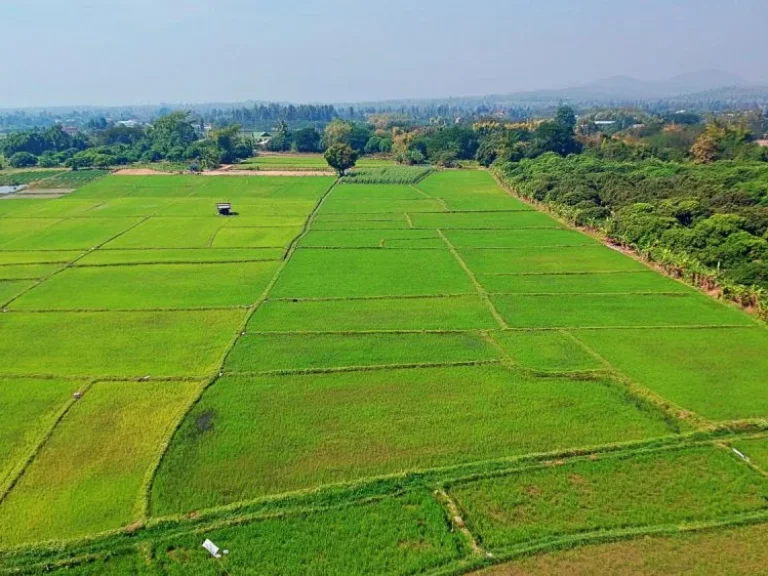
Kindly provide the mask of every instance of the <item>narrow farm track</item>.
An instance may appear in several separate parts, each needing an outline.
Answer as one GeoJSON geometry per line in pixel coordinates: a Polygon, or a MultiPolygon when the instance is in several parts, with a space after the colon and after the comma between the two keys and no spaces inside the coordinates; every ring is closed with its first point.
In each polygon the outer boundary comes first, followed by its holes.
{"type": "MultiPolygon", "coordinates": [[[[225,572],[312,572],[321,556],[323,574],[461,574],[559,550],[658,539],[675,543],[683,535],[729,534],[768,523],[768,401],[761,395],[768,335],[763,324],[660,275],[529,207],[500,188],[485,171],[437,171],[417,183],[346,183],[324,178],[107,177],[60,200],[42,200],[19,214],[0,213],[1,334],[6,338],[0,364],[0,400],[49,425],[11,447],[14,465],[0,474],[0,574],[91,570],[125,575],[150,570],[205,571],[212,561],[199,545],[207,537],[231,552],[218,561],[225,572]],[[18,238],[3,236],[1,224],[29,217],[31,229],[18,238]],[[23,387],[52,389],[47,405],[29,406],[23,387]],[[229,199],[240,215],[224,221],[212,213],[213,202],[229,199]],[[51,233],[47,218],[80,226],[80,237],[51,233]],[[39,276],[25,282],[20,264],[39,276]]],[[[26,426],[12,417],[0,426],[0,448],[26,426]]]]}

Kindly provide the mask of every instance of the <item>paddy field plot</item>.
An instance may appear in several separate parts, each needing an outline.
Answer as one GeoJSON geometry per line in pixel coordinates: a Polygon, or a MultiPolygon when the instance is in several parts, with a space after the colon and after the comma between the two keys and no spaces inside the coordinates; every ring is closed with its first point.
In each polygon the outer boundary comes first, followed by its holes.
{"type": "Polygon", "coordinates": [[[63,418],[39,453],[6,499],[0,503],[0,545],[18,544],[26,542],[54,539],[65,533],[70,537],[108,530],[129,524],[141,517],[143,504],[141,487],[157,453],[158,445],[172,430],[174,424],[198,392],[200,384],[184,382],[102,382],[93,385],[63,418]]]}
{"type": "Polygon", "coordinates": [[[184,512],[270,494],[384,474],[520,454],[662,436],[669,430],[660,416],[640,410],[625,401],[623,391],[604,380],[578,381],[565,378],[536,378],[513,372],[499,366],[461,367],[391,370],[366,373],[345,373],[250,377],[226,376],[210,387],[185,421],[160,468],[152,503],[157,513],[184,512]]]}
{"type": "Polygon", "coordinates": [[[517,294],[513,295],[492,295],[491,300],[509,326],[523,328],[564,328],[624,327],[709,326],[753,326],[755,321],[737,310],[697,294],[642,294],[614,294],[594,295],[590,294],[536,295],[517,294]]]}
{"type": "Polygon", "coordinates": [[[488,308],[477,295],[450,297],[430,297],[395,299],[343,300],[314,301],[310,300],[269,300],[262,305],[253,316],[248,326],[250,332],[320,332],[396,330],[430,330],[437,331],[491,329],[499,327],[488,308]]]}
{"type": "Polygon", "coordinates": [[[670,451],[636,455],[629,457],[606,456],[595,460],[581,460],[525,470],[510,475],[457,485],[450,490],[466,513],[470,528],[488,549],[499,551],[523,542],[568,535],[650,525],[677,525],[704,521],[765,509],[768,481],[741,464],[731,453],[719,448],[707,446],[679,451],[670,451]]]}
{"type": "MultiPolygon", "coordinates": [[[[766,491],[768,395],[765,386],[768,331],[756,319],[670,279],[515,199],[483,170],[436,171],[414,184],[337,184],[332,176],[103,176],[61,198],[0,201],[0,405],[9,409],[0,422],[0,571],[138,574],[401,574],[466,572],[518,550],[542,547],[542,558],[554,558],[556,543],[581,544],[599,538],[655,535],[740,521],[768,522],[766,491]],[[232,553],[215,561],[199,545],[206,536],[232,553]],[[220,217],[214,206],[229,200],[237,216],[220,217]],[[456,514],[463,516],[468,533],[451,528],[456,514]],[[746,454],[753,466],[730,451],[731,445],[746,454]]],[[[697,553],[693,540],[675,536],[683,562],[697,553]]]]}
{"type": "Polygon", "coordinates": [[[47,432],[54,424],[56,419],[71,399],[73,393],[81,389],[85,383],[73,381],[30,379],[0,379],[0,398],[3,408],[3,425],[0,429],[0,492],[4,491],[14,471],[18,472],[28,456],[42,440],[47,432]]]}
{"type": "Polygon", "coordinates": [[[245,310],[205,310],[152,312],[138,311],[102,312],[10,312],[0,315],[0,333],[4,339],[0,351],[0,375],[32,375],[47,374],[71,376],[154,377],[202,377],[215,370],[227,345],[232,339],[246,314],[245,310]]]}
{"type": "Polygon", "coordinates": [[[302,370],[366,366],[416,364],[434,364],[460,362],[478,362],[498,360],[500,356],[498,351],[477,333],[417,333],[395,334],[390,333],[372,334],[361,333],[357,334],[278,334],[246,335],[238,341],[227,360],[225,370],[233,372],[252,372],[276,370],[302,370]]]}
{"type": "Polygon", "coordinates": [[[340,249],[323,251],[297,250],[283,271],[271,294],[274,298],[307,298],[440,295],[473,294],[477,291],[450,251],[402,250],[397,251],[340,249]]]}
{"type": "Polygon", "coordinates": [[[696,329],[616,330],[582,330],[572,332],[575,336],[636,382],[683,407],[713,420],[733,420],[749,418],[765,418],[768,414],[768,397],[765,376],[768,370],[768,360],[764,352],[768,347],[768,333],[761,327],[718,329],[714,327],[696,329]]]}
{"type": "Polygon", "coordinates": [[[13,303],[11,310],[46,310],[153,309],[227,307],[246,306],[256,302],[279,266],[278,262],[244,262],[233,264],[155,264],[139,266],[108,266],[69,268],[24,295],[13,303]]]}

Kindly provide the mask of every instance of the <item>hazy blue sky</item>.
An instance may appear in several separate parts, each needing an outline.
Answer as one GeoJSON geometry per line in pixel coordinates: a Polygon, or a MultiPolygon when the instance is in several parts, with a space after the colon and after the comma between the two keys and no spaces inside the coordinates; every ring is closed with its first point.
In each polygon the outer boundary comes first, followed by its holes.
{"type": "Polygon", "coordinates": [[[372,2],[353,0],[0,0],[0,107],[49,105],[272,100],[303,102],[372,100],[500,93],[539,88],[562,87],[618,74],[657,79],[705,68],[717,68],[742,75],[749,80],[768,83],[768,0],[392,0],[372,2]]]}

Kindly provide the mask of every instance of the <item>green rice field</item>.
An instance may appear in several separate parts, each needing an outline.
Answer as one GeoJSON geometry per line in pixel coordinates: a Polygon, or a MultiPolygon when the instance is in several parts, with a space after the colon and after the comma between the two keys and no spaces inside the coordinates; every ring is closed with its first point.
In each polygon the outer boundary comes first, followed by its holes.
{"type": "MultiPolygon", "coordinates": [[[[0,518],[0,574],[237,575],[594,574],[607,565],[613,574],[639,574],[638,554],[652,573],[759,573],[767,561],[761,543],[768,525],[768,331],[756,318],[661,274],[515,198],[483,170],[422,171],[417,178],[375,159],[358,164],[367,176],[338,183],[332,176],[48,175],[77,190],[59,198],[8,198],[0,201],[0,518]],[[200,546],[207,538],[229,553],[215,559],[200,546]],[[215,203],[231,201],[233,216],[218,216],[215,203]],[[730,572],[718,550],[737,556],[730,572]]],[[[326,166],[319,155],[264,155],[238,165],[262,170],[309,171],[326,166]]]]}

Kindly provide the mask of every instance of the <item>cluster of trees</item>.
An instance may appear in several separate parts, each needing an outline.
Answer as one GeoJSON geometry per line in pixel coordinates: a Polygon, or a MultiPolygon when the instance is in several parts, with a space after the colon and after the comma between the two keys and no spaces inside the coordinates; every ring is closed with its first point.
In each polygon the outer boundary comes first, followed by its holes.
{"type": "Polygon", "coordinates": [[[705,164],[665,162],[653,159],[630,163],[607,161],[584,155],[573,155],[566,158],[553,154],[547,154],[537,159],[499,165],[498,170],[522,195],[549,204],[578,224],[600,228],[612,239],[646,252],[661,248],[677,258],[681,267],[703,266],[720,279],[740,285],[768,289],[768,163],[724,161],[705,164]]]}
{"type": "Polygon", "coordinates": [[[46,129],[35,128],[10,134],[0,141],[0,152],[12,167],[40,166],[45,167],[65,166],[75,169],[91,167],[101,168],[138,162],[155,162],[165,160],[176,162],[190,162],[205,168],[217,166],[221,163],[229,163],[252,156],[254,146],[253,141],[242,136],[240,125],[230,125],[215,129],[205,136],[202,125],[187,112],[173,112],[160,118],[152,125],[147,127],[99,124],[88,135],[82,132],[70,135],[57,125],[46,129]]]}
{"type": "Polygon", "coordinates": [[[322,133],[311,127],[307,127],[291,130],[286,122],[279,121],[272,137],[266,145],[266,150],[280,152],[290,151],[295,152],[320,152],[326,150],[336,144],[346,144],[359,155],[368,154],[386,153],[390,151],[392,146],[392,139],[385,131],[377,130],[374,125],[365,122],[345,121],[336,118],[327,124],[322,133]]]}

